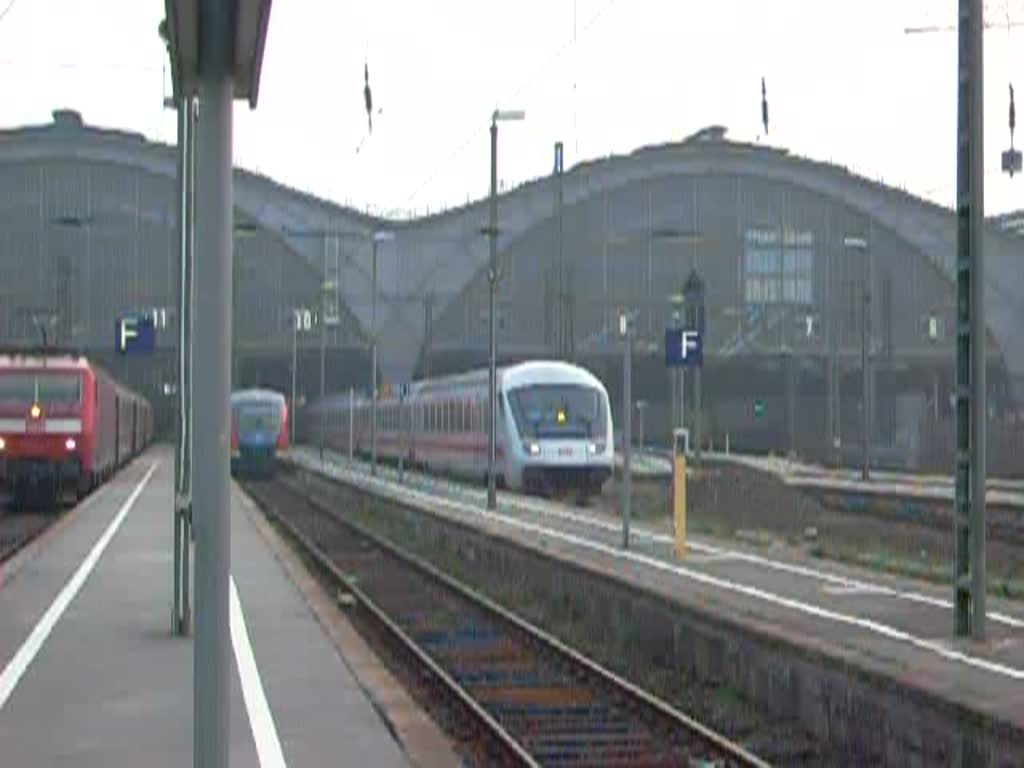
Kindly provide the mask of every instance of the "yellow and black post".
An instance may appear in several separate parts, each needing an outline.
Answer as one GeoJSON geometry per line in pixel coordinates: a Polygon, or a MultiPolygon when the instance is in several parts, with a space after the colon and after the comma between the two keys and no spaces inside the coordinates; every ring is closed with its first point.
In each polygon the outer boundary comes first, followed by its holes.
{"type": "Polygon", "coordinates": [[[672,504],[673,512],[675,553],[678,559],[685,559],[687,548],[686,515],[687,509],[687,491],[686,458],[689,446],[689,434],[687,429],[673,429],[673,445],[672,468],[673,475],[672,490],[672,504]]]}

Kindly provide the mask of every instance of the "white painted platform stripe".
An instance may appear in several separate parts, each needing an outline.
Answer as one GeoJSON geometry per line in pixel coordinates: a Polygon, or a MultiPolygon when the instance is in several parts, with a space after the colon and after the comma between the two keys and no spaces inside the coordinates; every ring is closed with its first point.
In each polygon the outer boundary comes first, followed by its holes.
{"type": "Polygon", "coordinates": [[[229,581],[229,617],[231,638],[239,674],[242,691],[249,722],[261,768],[287,768],[276,726],[266,698],[261,679],[250,641],[235,581],[232,574],[229,581]]]}
{"type": "MultiPolygon", "coordinates": [[[[1015,680],[1024,680],[1024,670],[968,654],[948,647],[939,642],[922,638],[884,623],[818,606],[724,578],[714,576],[663,560],[610,546],[597,541],[525,521],[500,512],[490,512],[462,502],[406,487],[398,487],[389,481],[341,469],[340,473],[364,484],[377,486],[383,495],[398,499],[405,497],[432,504],[442,503],[452,508],[487,519],[498,521],[510,526],[602,553],[618,559],[626,560],[710,586],[740,594],[818,618],[854,627],[937,654],[943,658],[1015,680]]],[[[708,547],[710,551],[732,552],[708,547]]]]}
{"type": "Polygon", "coordinates": [[[74,573],[64,586],[0,675],[0,711],[4,707],[23,676],[39,653],[55,626],[67,608],[77,595],[130,510],[159,465],[158,461],[153,463],[123,504],[111,522],[74,573]]]}

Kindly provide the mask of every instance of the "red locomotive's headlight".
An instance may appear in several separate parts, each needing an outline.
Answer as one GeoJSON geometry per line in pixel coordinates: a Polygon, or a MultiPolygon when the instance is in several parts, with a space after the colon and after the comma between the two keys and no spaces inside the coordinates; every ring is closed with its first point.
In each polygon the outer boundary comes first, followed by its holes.
{"type": "Polygon", "coordinates": [[[6,442],[4,438],[0,436],[0,451],[3,451],[6,447],[6,442]]]}
{"type": "Polygon", "coordinates": [[[68,451],[72,451],[76,449],[77,443],[75,439],[71,437],[68,437],[65,442],[65,446],[68,451]]]}
{"type": "Polygon", "coordinates": [[[30,417],[33,419],[38,419],[42,417],[42,411],[40,405],[37,403],[33,403],[30,409],[30,417]]]}

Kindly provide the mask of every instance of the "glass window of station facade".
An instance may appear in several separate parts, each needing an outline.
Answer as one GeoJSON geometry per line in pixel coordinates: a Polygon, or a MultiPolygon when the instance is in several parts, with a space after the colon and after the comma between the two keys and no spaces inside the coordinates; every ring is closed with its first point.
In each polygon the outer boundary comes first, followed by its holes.
{"type": "Polygon", "coordinates": [[[808,306],[814,303],[814,237],[812,232],[787,230],[780,244],[780,234],[778,230],[751,228],[746,231],[744,262],[744,297],[747,305],[772,304],[784,304],[808,306]]]}

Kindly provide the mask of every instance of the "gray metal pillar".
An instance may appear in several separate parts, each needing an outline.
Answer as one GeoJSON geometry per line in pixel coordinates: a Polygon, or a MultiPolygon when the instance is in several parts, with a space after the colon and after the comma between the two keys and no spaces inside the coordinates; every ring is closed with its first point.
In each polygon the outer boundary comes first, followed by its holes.
{"type": "MultiPolygon", "coordinates": [[[[295,441],[295,433],[298,410],[296,404],[297,380],[297,346],[298,330],[300,318],[298,311],[293,309],[292,326],[293,324],[292,347],[291,374],[291,417],[289,421],[290,431],[290,439],[293,446],[295,441]]],[[[317,427],[322,429],[322,425],[317,427]]]]}
{"type": "Polygon", "coordinates": [[[631,417],[632,407],[632,318],[627,317],[624,322],[623,391],[623,419],[622,444],[623,457],[622,510],[622,547],[628,550],[630,539],[631,497],[632,421],[631,417]]]}
{"type": "Polygon", "coordinates": [[[798,388],[797,384],[798,368],[796,362],[796,355],[792,352],[787,352],[784,357],[787,424],[787,450],[790,456],[795,456],[797,452],[796,447],[796,428],[797,392],[798,388]]]}
{"type": "Polygon", "coordinates": [[[172,627],[175,634],[188,635],[191,624],[190,582],[191,503],[192,487],[192,363],[193,359],[192,336],[194,221],[195,125],[195,101],[190,97],[179,100],[178,108],[178,136],[179,140],[178,173],[179,187],[176,205],[178,217],[179,251],[176,284],[178,295],[177,394],[174,505],[174,601],[172,627]]]}
{"type": "Polygon", "coordinates": [[[186,139],[189,99],[180,98],[177,103],[177,139],[176,198],[175,207],[178,242],[178,251],[175,287],[178,298],[178,342],[176,366],[175,421],[175,445],[173,515],[173,591],[172,632],[182,635],[182,548],[188,546],[187,539],[183,539],[184,518],[180,503],[182,482],[183,448],[186,437],[183,381],[185,373],[185,329],[184,320],[186,299],[184,271],[186,262],[185,247],[187,232],[185,220],[186,160],[186,139]]]}
{"type": "Polygon", "coordinates": [[[348,431],[348,457],[351,462],[354,457],[354,388],[350,387],[349,390],[349,408],[348,431]]]}
{"type": "Polygon", "coordinates": [[[196,605],[194,659],[194,766],[205,768],[228,766],[230,734],[230,676],[232,667],[229,621],[230,529],[229,504],[230,408],[232,313],[232,117],[233,79],[231,69],[233,37],[230,7],[228,3],[207,3],[200,5],[200,57],[199,92],[201,119],[197,134],[198,167],[203,173],[197,184],[196,332],[195,435],[194,503],[196,522],[196,605]]]}
{"type": "Polygon", "coordinates": [[[557,334],[556,345],[558,358],[563,359],[567,356],[568,342],[568,332],[566,306],[566,289],[564,259],[563,230],[563,207],[564,203],[563,186],[563,145],[560,141],[555,143],[555,152],[556,198],[555,202],[556,208],[555,214],[557,281],[557,315],[556,324],[557,334]]]}
{"type": "MultiPolygon", "coordinates": [[[[321,400],[325,397],[326,391],[326,362],[327,340],[327,317],[328,295],[326,286],[321,285],[320,296],[320,311],[319,315],[320,335],[320,357],[319,380],[319,395],[321,400]]],[[[326,256],[325,254],[324,265],[326,275],[326,256]]],[[[325,242],[325,253],[326,251],[326,240],[325,242]]]]}
{"type": "Polygon", "coordinates": [[[183,443],[182,504],[184,512],[182,572],[182,633],[188,635],[191,631],[192,618],[191,597],[191,543],[194,537],[193,517],[194,415],[193,410],[194,352],[195,264],[195,212],[196,170],[197,164],[196,139],[198,120],[198,106],[195,98],[188,98],[188,123],[187,121],[185,212],[184,221],[186,229],[184,278],[186,286],[184,294],[184,376],[182,380],[184,403],[183,422],[186,432],[186,438],[183,443]]]}
{"type": "MultiPolygon", "coordinates": [[[[325,234],[323,241],[323,267],[319,306],[320,346],[319,393],[320,402],[324,400],[326,392],[326,370],[327,328],[327,309],[328,305],[327,278],[327,242],[325,234]]],[[[319,458],[322,463],[324,456],[326,433],[326,428],[321,428],[319,432],[319,458]]]]}
{"type": "Polygon", "coordinates": [[[496,420],[497,416],[495,298],[497,275],[496,253],[497,235],[497,123],[495,118],[491,125],[491,183],[489,205],[489,269],[488,273],[489,287],[489,374],[488,397],[488,466],[487,489],[487,509],[496,509],[496,420]]]}
{"type": "Polygon", "coordinates": [[[701,461],[702,457],[703,402],[702,387],[702,367],[699,366],[694,369],[694,417],[693,421],[694,425],[695,449],[695,464],[699,465],[701,461]]]}
{"type": "Polygon", "coordinates": [[[371,300],[371,334],[372,338],[371,355],[371,475],[377,475],[377,413],[378,391],[377,360],[377,322],[376,317],[377,309],[377,238],[374,236],[372,243],[372,277],[371,300]]]}
{"type": "Polygon", "coordinates": [[[868,480],[870,475],[870,442],[871,438],[870,399],[870,380],[868,342],[870,334],[870,290],[866,278],[863,290],[861,328],[861,357],[862,379],[861,407],[862,413],[862,480],[868,480]]]}
{"type": "Polygon", "coordinates": [[[957,129],[957,344],[955,389],[957,430],[954,571],[954,629],[957,636],[971,635],[975,640],[984,640],[986,628],[986,554],[985,550],[986,414],[985,326],[982,230],[984,212],[983,123],[983,10],[981,0],[959,0],[958,112],[957,129]]]}

